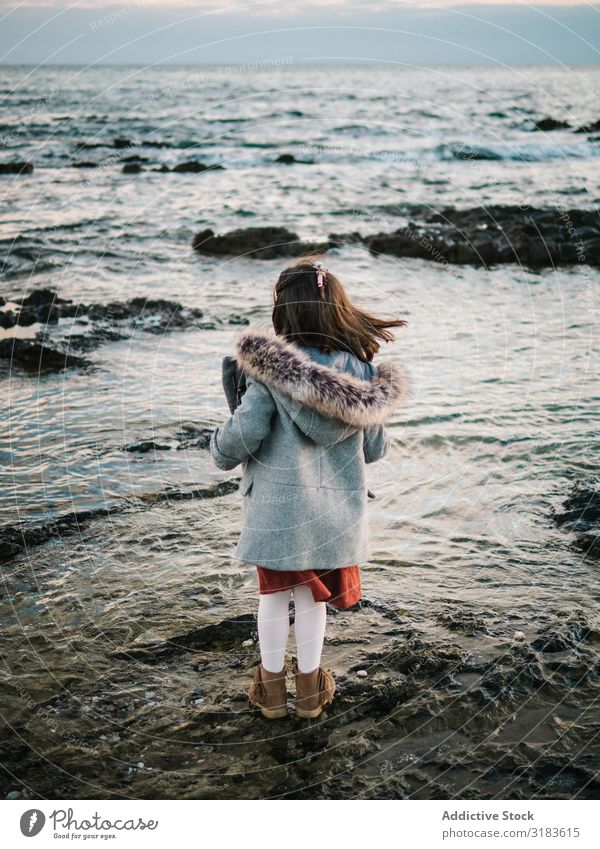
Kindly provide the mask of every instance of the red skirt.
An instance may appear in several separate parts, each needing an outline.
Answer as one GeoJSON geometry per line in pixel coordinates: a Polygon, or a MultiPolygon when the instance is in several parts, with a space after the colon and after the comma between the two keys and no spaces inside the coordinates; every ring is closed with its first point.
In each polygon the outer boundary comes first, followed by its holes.
{"type": "Polygon", "coordinates": [[[316,602],[324,601],[339,609],[346,609],[356,604],[361,599],[361,586],[360,573],[358,565],[327,570],[281,571],[257,566],[260,594],[267,594],[286,590],[298,585],[307,585],[310,589],[316,602]]]}

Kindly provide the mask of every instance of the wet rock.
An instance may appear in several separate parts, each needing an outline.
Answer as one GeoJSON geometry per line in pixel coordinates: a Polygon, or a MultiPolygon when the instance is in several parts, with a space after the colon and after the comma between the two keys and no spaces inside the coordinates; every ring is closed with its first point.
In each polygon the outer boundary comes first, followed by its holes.
{"type": "Polygon", "coordinates": [[[168,300],[139,297],[123,302],[111,302],[103,304],[77,304],[70,300],[60,298],[50,289],[35,290],[22,301],[18,312],[3,313],[2,324],[7,327],[17,324],[25,326],[38,322],[55,323],[61,318],[69,317],[88,318],[89,326],[74,327],[69,336],[69,347],[82,351],[93,350],[105,342],[125,338],[125,332],[134,329],[157,334],[162,334],[171,330],[205,326],[203,310],[184,307],[180,303],[168,300]]]}
{"type": "Polygon", "coordinates": [[[577,482],[568,498],[563,501],[561,510],[551,510],[551,515],[558,526],[567,528],[576,532],[580,532],[573,542],[574,547],[588,556],[595,558],[600,558],[600,490],[596,482],[589,484],[577,482]]]}
{"type": "Polygon", "coordinates": [[[33,289],[27,296],[21,299],[21,306],[40,306],[50,304],[66,304],[71,303],[70,301],[60,298],[56,290],[48,288],[33,289]]]}
{"type": "Polygon", "coordinates": [[[314,164],[309,160],[305,160],[297,159],[294,155],[285,153],[278,156],[275,160],[276,163],[284,164],[288,165],[295,164],[314,164]]]}
{"type": "Polygon", "coordinates": [[[1,325],[6,328],[17,325],[22,326],[29,326],[35,323],[56,323],[67,307],[69,303],[60,298],[54,290],[42,288],[37,290],[33,290],[30,294],[21,300],[18,312],[11,311],[3,314],[0,320],[1,325]]]}
{"type": "Polygon", "coordinates": [[[176,437],[179,441],[178,449],[183,449],[194,448],[205,449],[209,447],[212,434],[212,428],[198,427],[192,424],[186,424],[177,432],[176,437]]]}
{"type": "Polygon", "coordinates": [[[297,234],[282,227],[256,227],[235,230],[220,236],[216,235],[212,229],[206,229],[196,234],[192,243],[193,248],[203,254],[221,256],[231,255],[267,259],[285,257],[298,256],[309,253],[326,251],[330,247],[329,243],[316,243],[300,241],[297,234]]]}
{"type": "Polygon", "coordinates": [[[239,489],[239,479],[229,479],[231,480],[220,481],[205,487],[186,489],[174,489],[168,488],[158,493],[152,493],[146,496],[141,496],[140,500],[147,504],[158,503],[162,501],[174,502],[178,501],[198,499],[203,500],[220,497],[233,493],[239,489]]]}
{"type": "Polygon", "coordinates": [[[598,559],[600,558],[600,532],[593,534],[582,534],[575,539],[574,546],[589,556],[598,559]]]}
{"type": "Polygon", "coordinates": [[[446,626],[449,630],[454,631],[461,632],[469,636],[474,636],[480,634],[488,634],[489,630],[487,625],[485,616],[478,615],[468,610],[456,609],[443,612],[437,616],[438,621],[446,626]]]}
{"type": "Polygon", "coordinates": [[[123,149],[128,148],[134,146],[130,140],[123,138],[114,138],[113,141],[113,146],[117,149],[123,149]]]}
{"type": "Polygon", "coordinates": [[[552,511],[552,515],[557,525],[562,526],[567,525],[577,529],[589,529],[600,524],[600,489],[581,483],[576,483],[569,497],[562,502],[562,511],[552,511]]]}
{"type": "Polygon", "coordinates": [[[0,341],[0,358],[36,374],[60,371],[69,368],[83,368],[89,364],[87,360],[81,357],[64,352],[39,343],[21,339],[6,339],[0,341]]]}
{"type": "Polygon", "coordinates": [[[584,619],[572,619],[565,623],[565,625],[559,628],[554,627],[531,643],[531,647],[535,650],[545,653],[553,653],[567,651],[577,647],[588,640],[597,636],[595,632],[584,619]]]}
{"type": "Polygon", "coordinates": [[[553,117],[546,117],[534,123],[534,128],[535,130],[547,132],[562,129],[566,129],[570,128],[570,124],[568,122],[552,118],[553,117]]]}
{"type": "Polygon", "coordinates": [[[511,262],[533,267],[541,267],[579,263],[581,255],[589,265],[600,265],[600,216],[594,211],[491,206],[486,208],[465,210],[446,209],[428,216],[427,220],[410,224],[391,233],[382,233],[364,237],[362,240],[372,252],[420,258],[439,263],[470,264],[487,267],[495,264],[511,262]]]}
{"type": "Polygon", "coordinates": [[[23,550],[46,543],[51,539],[60,537],[65,534],[77,531],[84,525],[101,516],[105,516],[112,512],[108,507],[89,511],[79,511],[63,515],[55,520],[40,526],[28,526],[24,525],[4,526],[0,528],[0,562],[5,562],[11,559],[23,550]]]}
{"type": "Polygon", "coordinates": [[[72,163],[72,167],[80,169],[92,169],[98,167],[98,163],[91,161],[83,160],[85,161],[77,161],[72,163]]]}
{"type": "Polygon", "coordinates": [[[0,163],[0,175],[5,174],[13,174],[17,175],[22,174],[30,174],[34,171],[33,166],[30,162],[8,162],[6,163],[0,163]]]}
{"type": "Polygon", "coordinates": [[[143,171],[142,165],[136,162],[131,162],[133,163],[128,163],[124,165],[122,169],[122,173],[129,174],[134,174],[139,173],[143,171]]]}
{"type": "Polygon", "coordinates": [[[216,164],[206,165],[196,161],[189,161],[187,162],[179,163],[171,169],[172,172],[177,173],[201,173],[207,171],[224,170],[223,166],[216,164]]]}
{"type": "Polygon", "coordinates": [[[142,442],[133,443],[125,446],[124,450],[131,453],[147,453],[151,451],[166,450],[170,450],[171,446],[166,444],[162,444],[152,441],[140,441],[142,442]]]}
{"type": "Polygon", "coordinates": [[[600,131],[600,119],[590,124],[581,126],[574,131],[577,133],[584,133],[588,134],[600,131]]]}
{"type": "Polygon", "coordinates": [[[134,659],[149,663],[160,663],[182,654],[201,651],[230,650],[237,649],[241,643],[252,638],[256,630],[256,621],[255,616],[243,615],[223,620],[177,636],[159,643],[153,642],[147,645],[133,646],[125,651],[114,652],[112,656],[116,659],[134,659]]]}

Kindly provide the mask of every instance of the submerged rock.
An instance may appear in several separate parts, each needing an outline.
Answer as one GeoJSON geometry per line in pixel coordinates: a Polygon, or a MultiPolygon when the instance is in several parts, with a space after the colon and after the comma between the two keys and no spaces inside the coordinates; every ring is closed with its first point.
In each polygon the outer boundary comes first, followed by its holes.
{"type": "Polygon", "coordinates": [[[0,175],[5,174],[30,174],[34,171],[33,166],[30,162],[10,162],[6,163],[0,163],[0,175]]]}
{"type": "Polygon", "coordinates": [[[600,489],[595,482],[589,484],[578,483],[574,485],[572,492],[562,503],[562,511],[553,510],[551,515],[558,526],[567,528],[575,532],[579,532],[573,543],[574,547],[588,556],[595,558],[600,558],[600,489]]]}
{"type": "Polygon", "coordinates": [[[131,162],[124,165],[122,169],[122,173],[129,174],[136,174],[141,172],[144,170],[141,164],[137,162],[131,162]]]}
{"type": "Polygon", "coordinates": [[[89,364],[87,360],[81,357],[73,355],[37,342],[15,338],[0,340],[0,359],[8,361],[36,374],[59,371],[69,368],[83,368],[89,364]]]}
{"type": "Polygon", "coordinates": [[[547,132],[562,129],[567,129],[571,126],[568,122],[552,118],[553,117],[546,117],[534,123],[534,128],[535,130],[547,132]]]}
{"type": "Polygon", "coordinates": [[[584,125],[580,127],[575,130],[576,133],[584,133],[588,134],[600,131],[600,119],[588,125],[584,125]]]}
{"type": "Polygon", "coordinates": [[[53,538],[57,538],[67,533],[79,530],[82,526],[99,517],[108,515],[112,511],[108,508],[100,508],[95,510],[81,511],[65,514],[54,520],[41,526],[35,526],[17,525],[0,527],[0,562],[6,562],[25,549],[44,544],[53,538]]]}
{"type": "Polygon", "coordinates": [[[282,227],[258,227],[238,229],[223,235],[215,235],[214,231],[210,229],[203,230],[195,235],[191,246],[200,253],[209,255],[224,256],[230,255],[239,256],[248,256],[265,259],[298,256],[305,254],[327,251],[331,246],[330,242],[322,243],[300,241],[297,234],[282,227]]]}
{"type": "Polygon", "coordinates": [[[179,163],[171,169],[172,172],[177,173],[202,173],[206,171],[224,170],[223,166],[219,164],[212,164],[208,165],[195,161],[189,161],[187,162],[179,163]]]}
{"type": "Polygon", "coordinates": [[[163,333],[173,329],[203,326],[203,310],[196,308],[188,308],[175,301],[138,297],[125,301],[85,304],[61,298],[52,289],[42,288],[33,291],[21,300],[18,312],[1,313],[3,327],[24,326],[39,322],[46,324],[55,323],[61,318],[69,317],[86,318],[92,323],[97,322],[109,326],[81,328],[81,335],[77,333],[78,328],[74,328],[69,338],[69,346],[82,350],[91,350],[103,342],[123,338],[123,331],[133,328],[152,333],[163,333]]]}

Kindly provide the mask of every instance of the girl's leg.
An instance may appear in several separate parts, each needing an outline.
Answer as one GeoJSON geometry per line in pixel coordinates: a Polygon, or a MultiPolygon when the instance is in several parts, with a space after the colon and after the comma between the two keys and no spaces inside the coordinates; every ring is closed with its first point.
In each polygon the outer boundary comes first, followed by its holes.
{"type": "Polygon", "coordinates": [[[259,595],[258,620],[258,629],[261,659],[264,669],[270,672],[279,672],[283,668],[286,648],[289,632],[289,603],[291,596],[291,589],[278,592],[259,595]]]}
{"type": "Polygon", "coordinates": [[[294,586],[295,622],[295,631],[297,650],[298,669],[302,673],[311,672],[319,667],[325,634],[326,622],[326,602],[315,602],[310,587],[303,585],[294,586]]]}

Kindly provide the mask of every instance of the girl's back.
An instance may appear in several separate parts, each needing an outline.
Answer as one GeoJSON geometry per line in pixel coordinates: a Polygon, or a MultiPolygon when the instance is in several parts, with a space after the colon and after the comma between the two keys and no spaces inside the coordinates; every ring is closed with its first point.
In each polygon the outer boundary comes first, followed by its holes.
{"type": "MultiPolygon", "coordinates": [[[[377,339],[392,339],[387,328],[406,322],[376,318],[352,306],[338,280],[319,265],[303,260],[281,274],[274,291],[273,332],[250,327],[237,339],[237,367],[245,379],[245,391],[239,405],[224,425],[213,432],[210,449],[216,465],[227,470],[243,464],[240,492],[244,499],[244,523],[234,557],[258,567],[260,594],[258,625],[262,660],[249,694],[251,703],[258,705],[265,716],[275,717],[287,713],[282,704],[272,706],[286,694],[281,671],[289,625],[287,607],[292,587],[296,604],[296,634],[298,645],[297,688],[308,687],[303,716],[316,716],[322,707],[315,686],[333,695],[331,675],[314,664],[320,657],[325,625],[325,600],[339,607],[352,606],[360,596],[359,564],[370,558],[365,465],[383,457],[390,446],[384,422],[408,394],[408,376],[396,363],[384,362],[376,368],[371,361],[379,346],[377,339]],[[311,623],[307,638],[298,642],[300,623],[311,623]],[[269,680],[275,688],[269,697],[269,680]]],[[[230,361],[223,374],[231,374],[230,361]]]]}

